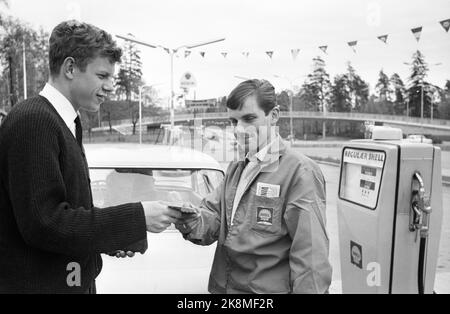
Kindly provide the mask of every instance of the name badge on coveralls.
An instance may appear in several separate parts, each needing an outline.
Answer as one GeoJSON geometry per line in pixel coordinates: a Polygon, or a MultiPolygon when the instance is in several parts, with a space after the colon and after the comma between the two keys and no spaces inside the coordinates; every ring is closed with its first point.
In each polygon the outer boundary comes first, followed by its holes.
{"type": "Polygon", "coordinates": [[[275,198],[279,197],[280,193],[280,185],[273,185],[265,183],[259,182],[257,184],[257,189],[256,194],[257,196],[261,196],[269,198],[275,198]]]}

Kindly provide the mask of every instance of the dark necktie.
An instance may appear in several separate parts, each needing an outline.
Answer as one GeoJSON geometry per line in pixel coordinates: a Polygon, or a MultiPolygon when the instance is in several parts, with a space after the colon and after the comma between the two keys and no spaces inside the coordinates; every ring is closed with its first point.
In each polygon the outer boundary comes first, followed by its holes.
{"type": "Polygon", "coordinates": [[[79,116],[77,116],[76,120],[75,118],[76,134],[76,139],[81,149],[82,147],[82,130],[81,121],[79,116]]]}
{"type": "Polygon", "coordinates": [[[81,149],[83,158],[88,180],[89,182],[89,196],[91,201],[91,205],[93,208],[93,201],[91,187],[90,185],[91,181],[89,175],[89,173],[87,163],[86,161],[84,149],[82,145],[82,128],[81,121],[79,116],[78,115],[76,119],[75,120],[76,131],[75,129],[76,138],[77,142],[81,149]]]}

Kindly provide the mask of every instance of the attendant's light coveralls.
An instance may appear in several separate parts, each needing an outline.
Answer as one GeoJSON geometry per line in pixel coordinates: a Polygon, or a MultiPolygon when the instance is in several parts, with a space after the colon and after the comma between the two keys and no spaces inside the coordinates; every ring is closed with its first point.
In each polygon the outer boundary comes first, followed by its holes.
{"type": "Polygon", "coordinates": [[[332,270],[328,259],[329,249],[329,241],[326,230],[326,203],[325,180],[321,171],[317,164],[305,156],[290,150],[282,140],[277,140],[268,145],[255,156],[248,164],[244,161],[232,162],[229,166],[223,182],[216,190],[204,199],[199,209],[199,218],[188,224],[183,232],[186,239],[201,245],[209,245],[217,241],[217,245],[208,288],[211,293],[326,293],[331,283],[332,270]],[[249,169],[241,178],[244,168],[249,169]]]}

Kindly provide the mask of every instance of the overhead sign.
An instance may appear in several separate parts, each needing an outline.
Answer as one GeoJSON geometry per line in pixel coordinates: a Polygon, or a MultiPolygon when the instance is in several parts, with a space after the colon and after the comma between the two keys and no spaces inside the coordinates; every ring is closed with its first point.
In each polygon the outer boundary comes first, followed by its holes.
{"type": "Polygon", "coordinates": [[[185,103],[187,109],[202,109],[213,108],[217,106],[217,99],[208,99],[204,100],[186,100],[185,103]]]}
{"type": "Polygon", "coordinates": [[[195,78],[191,72],[185,72],[181,78],[180,83],[180,87],[184,89],[189,89],[198,87],[197,86],[197,82],[195,78]]]}

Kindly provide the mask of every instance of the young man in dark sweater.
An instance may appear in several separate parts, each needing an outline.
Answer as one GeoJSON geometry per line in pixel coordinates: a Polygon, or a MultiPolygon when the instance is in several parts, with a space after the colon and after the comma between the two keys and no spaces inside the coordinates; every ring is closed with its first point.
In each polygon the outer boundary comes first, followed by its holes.
{"type": "Polygon", "coordinates": [[[50,79],[39,96],[26,100],[14,107],[0,126],[0,293],[95,293],[95,279],[101,270],[102,264],[100,254],[118,251],[145,253],[147,247],[146,232],[161,232],[180,217],[179,213],[158,202],[147,202],[121,205],[108,208],[97,208],[93,206],[88,167],[81,140],[82,132],[78,110],[97,111],[108,93],[113,90],[112,81],[116,62],[120,62],[121,52],[108,33],[88,24],[69,21],[58,25],[52,32],[49,51],[50,79]]]}

